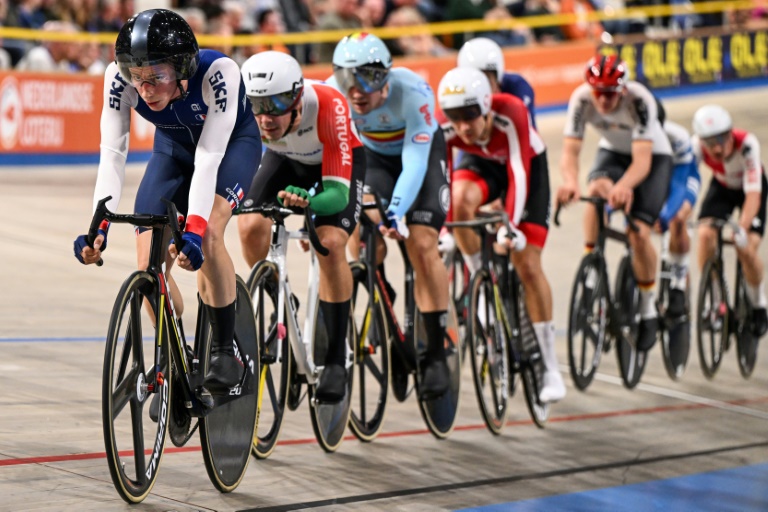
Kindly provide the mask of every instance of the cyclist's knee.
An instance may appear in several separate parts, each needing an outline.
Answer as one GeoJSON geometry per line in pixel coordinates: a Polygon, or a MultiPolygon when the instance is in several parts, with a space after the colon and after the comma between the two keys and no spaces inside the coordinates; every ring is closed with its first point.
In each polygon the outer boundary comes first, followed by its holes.
{"type": "Polygon", "coordinates": [[[340,254],[345,257],[346,244],[349,237],[344,231],[339,228],[334,228],[330,226],[326,228],[322,227],[318,228],[318,237],[321,244],[330,251],[329,257],[337,256],[340,254]]]}

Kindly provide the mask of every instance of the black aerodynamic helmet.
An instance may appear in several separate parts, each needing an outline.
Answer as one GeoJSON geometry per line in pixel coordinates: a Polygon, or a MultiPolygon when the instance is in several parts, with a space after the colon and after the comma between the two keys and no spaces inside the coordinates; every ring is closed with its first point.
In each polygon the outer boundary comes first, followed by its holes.
{"type": "Polygon", "coordinates": [[[126,79],[130,78],[129,68],[155,65],[165,63],[171,64],[175,70],[177,80],[186,80],[193,76],[199,64],[199,47],[193,32],[187,22],[179,15],[169,10],[161,9],[150,9],[142,12],[129,19],[122,27],[117,37],[115,49],[115,60],[121,74],[126,79]]]}

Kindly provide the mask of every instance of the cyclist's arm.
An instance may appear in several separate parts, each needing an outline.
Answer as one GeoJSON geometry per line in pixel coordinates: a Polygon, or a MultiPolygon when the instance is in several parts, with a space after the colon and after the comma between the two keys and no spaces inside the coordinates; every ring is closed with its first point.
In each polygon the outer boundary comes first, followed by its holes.
{"type": "Polygon", "coordinates": [[[582,146],[582,139],[573,137],[566,136],[563,141],[560,165],[561,176],[564,182],[568,182],[577,183],[579,170],[579,157],[582,146]]]}
{"type": "Polygon", "coordinates": [[[229,58],[220,58],[213,62],[203,79],[203,99],[208,108],[201,135],[195,152],[194,171],[191,181],[189,196],[189,208],[186,227],[186,231],[192,232],[202,237],[205,233],[208,219],[212,210],[216,191],[218,170],[225,153],[237,120],[238,108],[247,108],[238,101],[241,78],[237,64],[229,58]]]}
{"type": "Polygon", "coordinates": [[[119,73],[116,64],[112,63],[106,68],[103,95],[104,99],[100,122],[100,132],[101,136],[99,165],[93,200],[94,210],[99,201],[105,197],[113,196],[106,206],[112,211],[117,211],[120,199],[125,176],[125,165],[129,147],[129,141],[131,108],[136,106],[138,101],[138,94],[135,88],[127,83],[119,73]]]}
{"type": "Polygon", "coordinates": [[[507,170],[508,176],[508,188],[506,196],[506,210],[513,225],[517,226],[522,218],[528,194],[528,188],[530,172],[530,160],[534,155],[531,147],[529,118],[529,114],[521,100],[513,98],[520,105],[516,108],[504,108],[495,115],[500,116],[505,115],[510,122],[503,124],[508,144],[507,170]]]}
{"type": "Polygon", "coordinates": [[[313,87],[318,97],[318,137],[323,146],[322,175],[323,191],[311,198],[310,203],[315,213],[322,216],[333,215],[345,209],[349,201],[349,190],[353,164],[352,149],[362,146],[360,142],[352,131],[348,103],[341,93],[330,87],[319,85],[313,87]]]}
{"type": "Polygon", "coordinates": [[[690,164],[679,164],[674,167],[671,181],[670,181],[668,197],[659,215],[659,220],[664,230],[668,227],[670,222],[675,216],[687,199],[692,206],[695,202],[695,196],[691,202],[687,185],[689,174],[689,169],[690,164]]]}
{"type": "Polygon", "coordinates": [[[582,142],[585,132],[587,119],[593,109],[589,97],[591,90],[587,84],[583,84],[574,90],[569,100],[566,123],[563,134],[564,138],[560,164],[561,174],[566,183],[577,183],[579,168],[579,156],[582,146],[582,142]]]}
{"type": "Polygon", "coordinates": [[[739,221],[740,226],[748,231],[750,228],[753,220],[760,210],[762,195],[762,188],[763,170],[760,158],[760,147],[759,143],[754,135],[749,133],[746,137],[740,150],[743,156],[745,165],[743,183],[743,188],[745,195],[745,199],[742,209],[739,221]]]}
{"type": "Polygon", "coordinates": [[[402,154],[402,171],[396,182],[390,202],[390,209],[400,218],[404,217],[411,207],[420,191],[427,172],[428,162],[435,131],[439,128],[434,115],[434,98],[432,94],[428,96],[409,90],[409,95],[403,94],[402,110],[406,124],[402,154]]]}
{"type": "Polygon", "coordinates": [[[624,174],[616,184],[620,183],[628,188],[633,189],[637,187],[650,173],[651,169],[653,145],[653,140],[634,140],[632,143],[632,162],[624,174]]]}

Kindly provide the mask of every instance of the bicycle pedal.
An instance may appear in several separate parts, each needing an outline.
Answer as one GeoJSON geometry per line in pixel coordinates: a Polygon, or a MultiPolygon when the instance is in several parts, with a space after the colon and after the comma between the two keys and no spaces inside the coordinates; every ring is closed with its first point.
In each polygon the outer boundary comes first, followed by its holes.
{"type": "Polygon", "coordinates": [[[197,398],[203,406],[203,407],[207,409],[211,409],[214,407],[215,403],[213,396],[209,390],[203,386],[198,387],[195,393],[197,398]]]}

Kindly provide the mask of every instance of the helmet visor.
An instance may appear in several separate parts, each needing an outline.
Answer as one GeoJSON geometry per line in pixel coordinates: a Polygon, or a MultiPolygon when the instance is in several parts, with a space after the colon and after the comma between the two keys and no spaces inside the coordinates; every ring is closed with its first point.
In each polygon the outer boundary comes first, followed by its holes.
{"type": "Polygon", "coordinates": [[[447,118],[453,123],[462,122],[470,122],[480,117],[482,113],[480,106],[475,104],[476,105],[465,106],[449,109],[445,109],[444,112],[447,118]]]}
{"type": "Polygon", "coordinates": [[[297,102],[301,94],[302,88],[295,91],[289,91],[269,96],[260,97],[252,96],[248,96],[252,106],[252,110],[255,115],[260,115],[281,116],[290,112],[297,102]]]}
{"type": "Polygon", "coordinates": [[[345,68],[334,65],[334,76],[342,91],[346,94],[349,90],[353,86],[359,89],[366,94],[372,93],[380,90],[386,85],[388,73],[388,69],[378,65],[368,65],[351,68],[345,68]]]}
{"type": "Polygon", "coordinates": [[[731,134],[730,130],[723,133],[701,138],[702,144],[707,147],[712,148],[716,146],[725,146],[731,134]]]}

